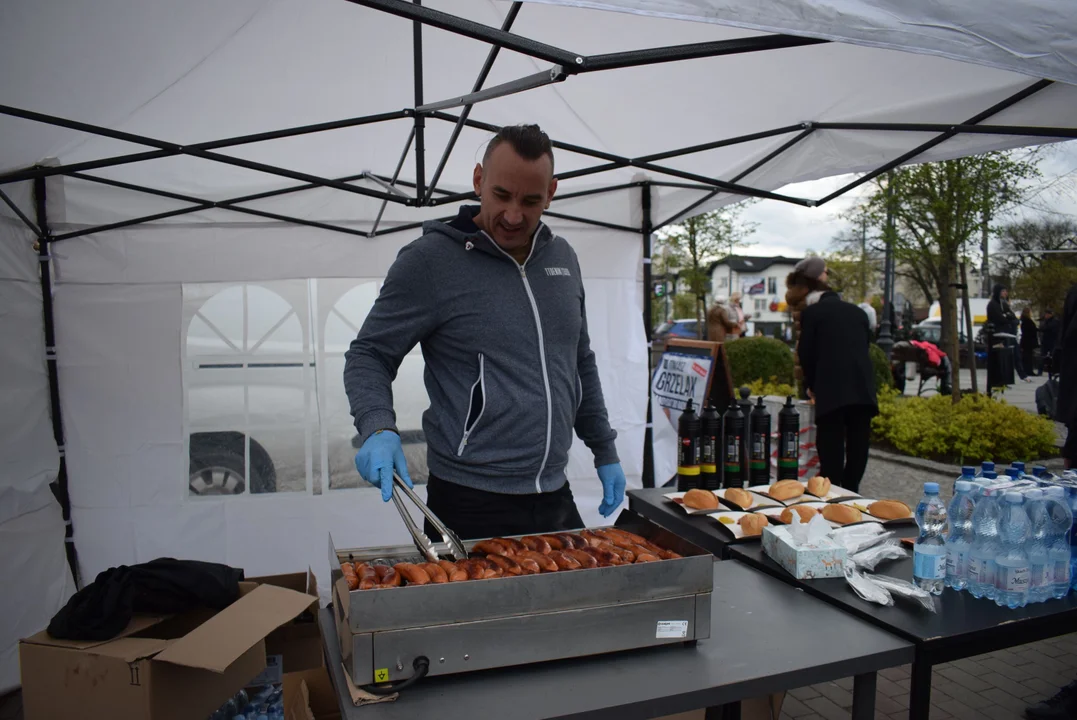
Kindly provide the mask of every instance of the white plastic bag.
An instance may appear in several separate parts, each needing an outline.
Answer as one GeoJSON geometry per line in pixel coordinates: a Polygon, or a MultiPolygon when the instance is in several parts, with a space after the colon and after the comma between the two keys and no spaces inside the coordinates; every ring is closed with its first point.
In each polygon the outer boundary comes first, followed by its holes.
{"type": "Polygon", "coordinates": [[[881,561],[908,558],[908,552],[900,546],[900,541],[894,538],[888,538],[877,545],[848,556],[848,560],[861,570],[874,570],[881,561]]]}
{"type": "Polygon", "coordinates": [[[873,583],[900,598],[910,600],[918,603],[923,607],[933,613],[938,611],[932,594],[905,580],[885,575],[870,575],[869,577],[873,583]]]}

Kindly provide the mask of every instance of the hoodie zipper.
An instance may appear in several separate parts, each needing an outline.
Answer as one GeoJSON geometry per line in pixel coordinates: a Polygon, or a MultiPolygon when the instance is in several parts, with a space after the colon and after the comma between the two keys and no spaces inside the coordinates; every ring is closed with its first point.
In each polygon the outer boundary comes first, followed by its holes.
{"type": "Polygon", "coordinates": [[[531,305],[537,330],[540,362],[543,378],[547,410],[546,437],[544,453],[540,468],[535,481],[536,493],[541,493],[541,478],[547,463],[550,449],[552,432],[552,408],[551,389],[548,374],[544,338],[541,323],[541,319],[537,303],[526,274],[526,266],[534,252],[537,244],[537,237],[543,226],[540,222],[532,238],[532,247],[523,264],[519,264],[512,256],[501,248],[486,231],[481,231],[494,247],[509,259],[519,270],[522,282],[531,305]]]}
{"type": "Polygon", "coordinates": [[[472,432],[477,427],[480,420],[485,411],[486,403],[486,394],[484,368],[484,354],[478,353],[479,369],[479,375],[475,382],[471,387],[469,394],[469,403],[467,413],[465,417],[465,428],[460,442],[458,448],[457,457],[462,455],[472,432]],[[482,406],[478,415],[469,427],[466,425],[470,418],[473,407],[473,400],[476,387],[480,389],[482,401],[482,406]]]}

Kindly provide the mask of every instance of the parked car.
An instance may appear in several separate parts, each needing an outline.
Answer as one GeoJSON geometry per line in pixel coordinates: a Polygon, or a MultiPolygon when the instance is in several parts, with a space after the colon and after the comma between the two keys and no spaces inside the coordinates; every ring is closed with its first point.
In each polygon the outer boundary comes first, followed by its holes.
{"type": "Polygon", "coordinates": [[[695,318],[687,318],[685,319],[676,319],[667,321],[658,326],[655,330],[653,336],[654,341],[659,342],[664,342],[671,337],[677,337],[689,339],[701,339],[706,340],[706,324],[703,322],[702,334],[699,334],[699,330],[700,322],[695,318]]]}

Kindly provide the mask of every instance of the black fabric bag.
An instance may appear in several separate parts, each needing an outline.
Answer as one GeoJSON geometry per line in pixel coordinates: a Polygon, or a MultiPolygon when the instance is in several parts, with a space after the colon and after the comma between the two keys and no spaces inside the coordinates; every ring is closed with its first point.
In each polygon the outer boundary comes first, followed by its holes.
{"type": "Polygon", "coordinates": [[[173,614],[200,607],[222,610],[238,598],[240,581],[244,578],[243,570],[216,563],[160,558],[144,564],[117,567],[101,572],[92,584],[78,591],[52,619],[47,632],[55,638],[85,641],[101,641],[115,637],[126,627],[135,613],[160,614],[173,614]]]}
{"type": "Polygon", "coordinates": [[[1050,418],[1054,418],[1057,410],[1057,402],[1059,390],[1059,381],[1055,378],[1049,378],[1047,382],[1040,386],[1035,393],[1035,399],[1038,414],[1046,416],[1050,418]]]}

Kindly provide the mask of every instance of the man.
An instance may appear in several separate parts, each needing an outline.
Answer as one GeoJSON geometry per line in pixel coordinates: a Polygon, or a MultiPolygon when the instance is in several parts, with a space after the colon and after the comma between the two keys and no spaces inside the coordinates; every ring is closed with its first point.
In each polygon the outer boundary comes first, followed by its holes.
{"type": "Polygon", "coordinates": [[[987,319],[994,327],[994,333],[1004,333],[1015,336],[1013,340],[1005,339],[1005,345],[1012,355],[1014,363],[1014,368],[1019,378],[1027,382],[1031,382],[1023,366],[1020,353],[1016,351],[1016,337],[1018,329],[1018,319],[1008,303],[1008,289],[1000,283],[993,286],[991,299],[987,306],[987,319]]]}
{"type": "MultiPolygon", "coordinates": [[[[807,304],[800,314],[801,330],[797,352],[804,376],[805,386],[815,401],[816,445],[820,461],[820,474],[829,478],[834,485],[857,491],[867,465],[872,417],[878,412],[873,367],[868,353],[872,338],[866,314],[857,306],[842,300],[837,293],[826,289],[816,302],[807,304]]],[[[820,258],[810,258],[796,267],[801,273],[825,282],[826,270],[820,258]]]]}
{"type": "Polygon", "coordinates": [[[1055,315],[1052,308],[1047,308],[1040,323],[1042,364],[1049,377],[1057,372],[1054,365],[1053,358],[1058,342],[1060,330],[1059,320],[1055,315]]]}
{"type": "MultiPolygon", "coordinates": [[[[481,206],[463,206],[454,221],[424,223],[423,236],[402,249],[388,273],[380,295],[346,355],[344,382],[362,445],[355,464],[364,479],[381,489],[384,501],[391,499],[393,469],[410,485],[393,410],[391,383],[404,356],[418,342],[426,362],[425,382],[431,405],[423,417],[430,473],[427,505],[462,538],[536,533],[583,527],[565,475],[573,429],[592,451],[603,491],[600,513],[608,518],[623,500],[625,481],[614,444],[616,433],[609,425],[594,354],[589,345],[580,265],[572,248],[540,221],[557,188],[550,139],[535,125],[505,127],[492,139],[472,178],[481,206]]],[[[427,535],[438,537],[428,522],[427,535]]]]}
{"type": "Polygon", "coordinates": [[[712,342],[718,342],[723,343],[727,340],[727,336],[735,329],[735,323],[730,319],[728,310],[726,307],[726,301],[724,297],[719,297],[708,311],[706,316],[707,328],[707,334],[706,339],[712,342]]]}
{"type": "Polygon", "coordinates": [[[729,334],[732,339],[743,337],[747,326],[746,324],[748,317],[743,310],[741,303],[741,295],[738,291],[731,294],[729,301],[729,309],[730,317],[734,324],[734,328],[729,334]]]}

